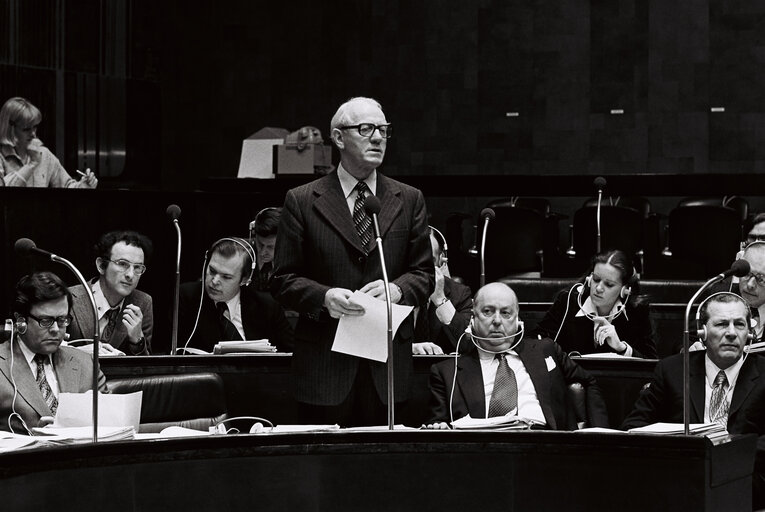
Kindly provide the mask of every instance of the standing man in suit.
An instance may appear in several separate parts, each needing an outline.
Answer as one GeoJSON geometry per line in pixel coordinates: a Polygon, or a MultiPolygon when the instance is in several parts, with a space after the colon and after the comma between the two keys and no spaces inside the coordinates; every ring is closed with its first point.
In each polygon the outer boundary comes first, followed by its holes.
{"type": "Polygon", "coordinates": [[[430,227],[430,239],[435,270],[435,286],[434,290],[425,306],[419,308],[416,316],[414,354],[440,354],[454,352],[459,339],[463,334],[470,320],[472,301],[470,288],[448,277],[447,259],[444,240],[430,227]]]}
{"type": "MultiPolygon", "coordinates": [[[[145,236],[133,231],[112,231],[102,235],[94,248],[98,277],[90,281],[91,290],[94,296],[99,316],[98,323],[100,334],[100,340],[104,345],[121,351],[128,355],[149,355],[151,351],[151,342],[153,330],[153,306],[152,297],[146,293],[136,289],[141,277],[147,268],[145,264],[152,254],[152,242],[145,236]]],[[[73,300],[72,310],[74,319],[68,330],[71,340],[93,337],[93,319],[92,306],[83,285],[77,285],[70,288],[73,300]]]]}
{"type": "Polygon", "coordinates": [[[495,282],[483,286],[475,296],[470,332],[463,341],[474,344],[474,349],[455,360],[447,360],[432,366],[430,378],[431,400],[431,417],[428,428],[447,429],[448,423],[470,414],[473,419],[507,415],[516,415],[555,430],[572,430],[577,428],[577,420],[569,403],[568,385],[577,382],[585,388],[587,417],[588,426],[608,427],[608,418],[604,401],[594,378],[575,363],[551,339],[524,338],[523,324],[518,317],[518,300],[513,290],[503,283],[495,282]]]}
{"type": "MultiPolygon", "coordinates": [[[[703,327],[705,352],[698,351],[690,354],[690,423],[718,422],[725,426],[729,433],[754,433],[761,437],[757,445],[765,447],[765,430],[765,359],[758,354],[744,355],[744,348],[750,335],[751,313],[747,303],[734,293],[722,292],[711,296],[700,305],[699,322],[703,327]]],[[[648,388],[641,393],[632,411],[621,425],[626,430],[659,422],[683,423],[683,356],[679,354],[661,360],[656,367],[654,377],[648,388]]],[[[762,450],[758,448],[753,479],[755,509],[765,505],[763,498],[765,462],[762,450]]]]}
{"type": "MultiPolygon", "coordinates": [[[[58,406],[58,397],[61,392],[82,393],[93,388],[92,360],[85,352],[61,345],[66,329],[72,319],[70,314],[72,298],[64,283],[54,273],[40,272],[22,278],[17,285],[15,298],[12,308],[16,332],[10,342],[0,344],[0,429],[13,432],[31,434],[31,428],[52,423],[58,406]]],[[[107,392],[105,376],[99,372],[99,391],[107,392]]]]}
{"type": "MultiPolygon", "coordinates": [[[[363,206],[367,195],[375,195],[380,201],[379,225],[383,242],[392,302],[414,306],[424,305],[433,288],[433,264],[429,245],[425,202],[421,191],[382,175],[377,169],[382,163],[392,129],[378,101],[368,98],[353,98],[339,107],[331,122],[331,136],[340,153],[340,163],[337,170],[308,184],[289,191],[286,196],[277,240],[272,293],[286,308],[297,311],[300,316],[296,329],[293,362],[294,393],[299,405],[301,421],[308,423],[338,423],[344,426],[384,423],[387,397],[386,364],[330,351],[341,315],[364,315],[364,309],[348,301],[355,289],[385,301],[380,257],[373,234],[371,219],[363,206]]],[[[401,402],[407,399],[412,373],[412,315],[398,329],[394,341],[395,402],[401,402]]]]}
{"type": "Polygon", "coordinates": [[[218,341],[267,339],[281,352],[290,352],[292,347],[292,330],[280,305],[268,293],[249,289],[255,268],[255,252],[246,240],[234,236],[216,241],[206,254],[206,262],[203,282],[197,281],[181,284],[179,298],[179,338],[187,346],[211,352],[218,341]]]}

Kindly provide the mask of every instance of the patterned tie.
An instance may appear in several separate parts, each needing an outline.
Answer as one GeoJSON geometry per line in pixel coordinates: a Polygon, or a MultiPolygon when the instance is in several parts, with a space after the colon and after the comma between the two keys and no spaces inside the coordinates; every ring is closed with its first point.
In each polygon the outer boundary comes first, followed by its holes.
{"type": "Polygon", "coordinates": [[[356,229],[366,252],[367,246],[371,241],[373,237],[372,232],[372,220],[370,216],[366,211],[364,207],[365,203],[365,193],[370,190],[365,182],[359,180],[353,190],[358,192],[353,212],[353,218],[356,229]]]}
{"type": "Polygon", "coordinates": [[[258,290],[263,291],[268,291],[269,289],[271,274],[273,267],[271,262],[264,263],[259,272],[258,286],[258,290]]]}
{"type": "Polygon", "coordinates": [[[219,313],[219,319],[223,331],[224,339],[220,341],[242,341],[243,339],[236,327],[225,314],[228,310],[227,304],[224,302],[218,302],[216,306],[219,313]]]}
{"type": "Polygon", "coordinates": [[[107,318],[107,323],[101,335],[101,341],[108,342],[115,329],[118,317],[120,310],[119,306],[115,306],[115,307],[108,310],[105,315],[107,318]]]}
{"type": "Polygon", "coordinates": [[[47,355],[37,354],[34,357],[37,367],[37,374],[36,381],[39,388],[42,393],[43,398],[54,416],[55,416],[58,405],[58,401],[46,378],[44,366],[46,361],[49,359],[47,355]]]}
{"type": "Polygon", "coordinates": [[[720,370],[715,379],[710,400],[709,413],[710,421],[718,423],[724,427],[727,426],[727,420],[729,409],[729,403],[725,400],[726,390],[728,383],[726,375],[724,371],[720,370]]]}
{"type": "Polygon", "coordinates": [[[510,368],[507,362],[505,354],[497,354],[495,358],[499,360],[499,365],[495,378],[493,391],[490,400],[488,417],[502,416],[512,411],[517,408],[518,393],[517,384],[514,372],[510,368]]]}

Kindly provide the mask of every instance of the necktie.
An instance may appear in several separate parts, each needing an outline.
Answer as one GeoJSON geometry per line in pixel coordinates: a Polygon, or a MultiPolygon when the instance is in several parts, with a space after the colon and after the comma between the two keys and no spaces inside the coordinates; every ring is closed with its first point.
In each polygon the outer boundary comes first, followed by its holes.
{"type": "Polygon", "coordinates": [[[264,263],[259,272],[258,287],[259,291],[268,291],[270,282],[271,272],[273,267],[271,262],[264,263]]]}
{"type": "Polygon", "coordinates": [[[219,319],[223,332],[224,339],[220,341],[231,341],[229,340],[241,341],[242,337],[237,329],[227,316],[225,314],[228,310],[227,304],[224,302],[220,302],[216,304],[219,314],[219,319]]]}
{"type": "Polygon", "coordinates": [[[518,392],[516,379],[514,373],[510,368],[507,362],[505,354],[497,354],[496,358],[500,361],[495,378],[493,391],[490,400],[488,417],[502,416],[512,411],[517,408],[518,392]]]}
{"type": "Polygon", "coordinates": [[[353,218],[356,229],[365,250],[372,239],[372,220],[370,216],[366,211],[364,207],[365,203],[365,192],[369,191],[367,184],[360,180],[353,189],[358,193],[354,207],[353,214],[353,218]]]}
{"type": "Polygon", "coordinates": [[[107,342],[110,340],[111,336],[115,329],[120,309],[117,305],[115,307],[108,310],[105,315],[107,318],[107,323],[101,335],[101,341],[105,341],[107,342]]]}
{"type": "Polygon", "coordinates": [[[34,357],[37,367],[37,373],[36,382],[42,394],[43,398],[51,411],[51,412],[55,416],[58,404],[58,401],[51,388],[47,380],[45,373],[44,365],[49,356],[41,354],[36,354],[34,357]]]}
{"type": "Polygon", "coordinates": [[[725,398],[728,383],[726,375],[724,371],[720,370],[715,379],[712,392],[710,399],[709,414],[710,421],[718,423],[725,427],[727,424],[729,405],[725,398]]]}

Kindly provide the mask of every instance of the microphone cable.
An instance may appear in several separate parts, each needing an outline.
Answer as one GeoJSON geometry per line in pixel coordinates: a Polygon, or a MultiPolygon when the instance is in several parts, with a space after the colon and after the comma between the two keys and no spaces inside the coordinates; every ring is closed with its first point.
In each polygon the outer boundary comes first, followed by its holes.
{"type": "Polygon", "coordinates": [[[204,258],[201,277],[201,290],[199,304],[198,309],[196,315],[195,322],[192,331],[181,350],[185,353],[190,341],[195,333],[198,326],[198,322],[200,317],[202,307],[205,291],[204,287],[205,285],[205,271],[207,263],[207,257],[204,258]]]}
{"type": "Polygon", "coordinates": [[[21,415],[16,411],[15,406],[18,395],[18,387],[13,373],[14,359],[14,349],[13,345],[16,335],[15,324],[12,320],[11,322],[6,322],[6,327],[10,324],[11,328],[10,347],[10,370],[11,382],[13,386],[13,395],[11,407],[12,411],[7,420],[10,432],[16,434],[13,428],[12,421],[11,421],[14,417],[18,419],[29,436],[35,436],[29,428],[21,415]]]}

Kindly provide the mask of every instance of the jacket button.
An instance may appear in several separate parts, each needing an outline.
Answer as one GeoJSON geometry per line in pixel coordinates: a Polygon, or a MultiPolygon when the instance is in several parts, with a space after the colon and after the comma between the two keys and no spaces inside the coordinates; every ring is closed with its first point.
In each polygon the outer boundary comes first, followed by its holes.
{"type": "Polygon", "coordinates": [[[365,261],[365,257],[363,256],[361,256],[358,258],[358,262],[363,264],[365,261]]]}

